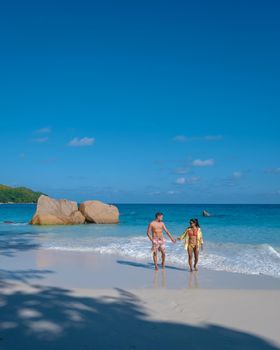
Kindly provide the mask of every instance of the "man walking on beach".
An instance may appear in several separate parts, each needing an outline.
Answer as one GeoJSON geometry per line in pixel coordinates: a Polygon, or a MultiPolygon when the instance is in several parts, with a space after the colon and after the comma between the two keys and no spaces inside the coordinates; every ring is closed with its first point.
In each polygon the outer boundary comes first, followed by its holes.
{"type": "Polygon", "coordinates": [[[155,267],[155,270],[158,270],[157,258],[157,254],[158,250],[161,254],[162,258],[162,267],[164,270],[165,262],[165,239],[163,235],[164,230],[169,237],[172,242],[175,243],[176,241],[168,230],[163,222],[163,214],[159,212],[155,214],[155,220],[153,221],[148,225],[147,234],[148,237],[152,243],[152,247],[153,259],[155,267]],[[152,236],[151,234],[150,232],[152,232],[152,236]]]}

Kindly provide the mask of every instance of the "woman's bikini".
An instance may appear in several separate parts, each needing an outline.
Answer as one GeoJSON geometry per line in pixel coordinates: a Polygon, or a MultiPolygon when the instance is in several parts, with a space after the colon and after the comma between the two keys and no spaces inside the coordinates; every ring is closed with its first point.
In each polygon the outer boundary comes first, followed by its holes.
{"type": "Polygon", "coordinates": [[[194,229],[190,228],[188,231],[189,241],[188,246],[192,248],[193,249],[195,249],[197,245],[197,239],[199,228],[194,229]]]}

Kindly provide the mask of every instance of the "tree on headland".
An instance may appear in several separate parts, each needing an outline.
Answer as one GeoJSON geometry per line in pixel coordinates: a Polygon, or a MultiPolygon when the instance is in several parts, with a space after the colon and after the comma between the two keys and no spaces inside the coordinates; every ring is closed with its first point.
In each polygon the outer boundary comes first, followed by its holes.
{"type": "Polygon", "coordinates": [[[38,199],[43,193],[39,192],[32,191],[31,189],[23,187],[12,187],[0,184],[0,203],[36,203],[38,199]]]}

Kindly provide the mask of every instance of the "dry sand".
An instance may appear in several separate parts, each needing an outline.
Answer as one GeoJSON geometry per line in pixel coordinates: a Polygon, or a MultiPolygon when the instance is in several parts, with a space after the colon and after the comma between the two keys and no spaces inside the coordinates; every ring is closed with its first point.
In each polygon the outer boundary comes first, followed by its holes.
{"type": "Polygon", "coordinates": [[[0,349],[111,349],[256,349],[271,350],[280,348],[279,312],[280,308],[280,280],[262,276],[251,276],[202,270],[192,274],[183,269],[171,266],[164,271],[154,272],[151,265],[147,262],[131,261],[124,258],[87,253],[81,253],[35,250],[25,252],[18,252],[11,256],[0,256],[1,269],[0,274],[0,349]]]}

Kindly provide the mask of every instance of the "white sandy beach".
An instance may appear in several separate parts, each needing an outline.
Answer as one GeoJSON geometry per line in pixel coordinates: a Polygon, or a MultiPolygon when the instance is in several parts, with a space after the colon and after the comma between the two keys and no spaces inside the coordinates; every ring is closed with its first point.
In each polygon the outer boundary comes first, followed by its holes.
{"type": "Polygon", "coordinates": [[[280,97],[280,0],[264,1],[224,0],[174,1],[20,0],[0,0],[0,93],[0,140],[1,160],[0,183],[0,350],[280,350],[280,97]]]}
{"type": "Polygon", "coordinates": [[[187,270],[168,265],[165,271],[155,272],[151,264],[118,257],[87,253],[64,252],[50,250],[30,249],[26,251],[16,251],[0,258],[1,268],[0,272],[1,284],[0,312],[1,330],[0,348],[7,349],[127,349],[203,349],[278,349],[280,345],[279,324],[280,300],[280,280],[263,276],[251,276],[203,270],[191,274],[187,270]]]}

